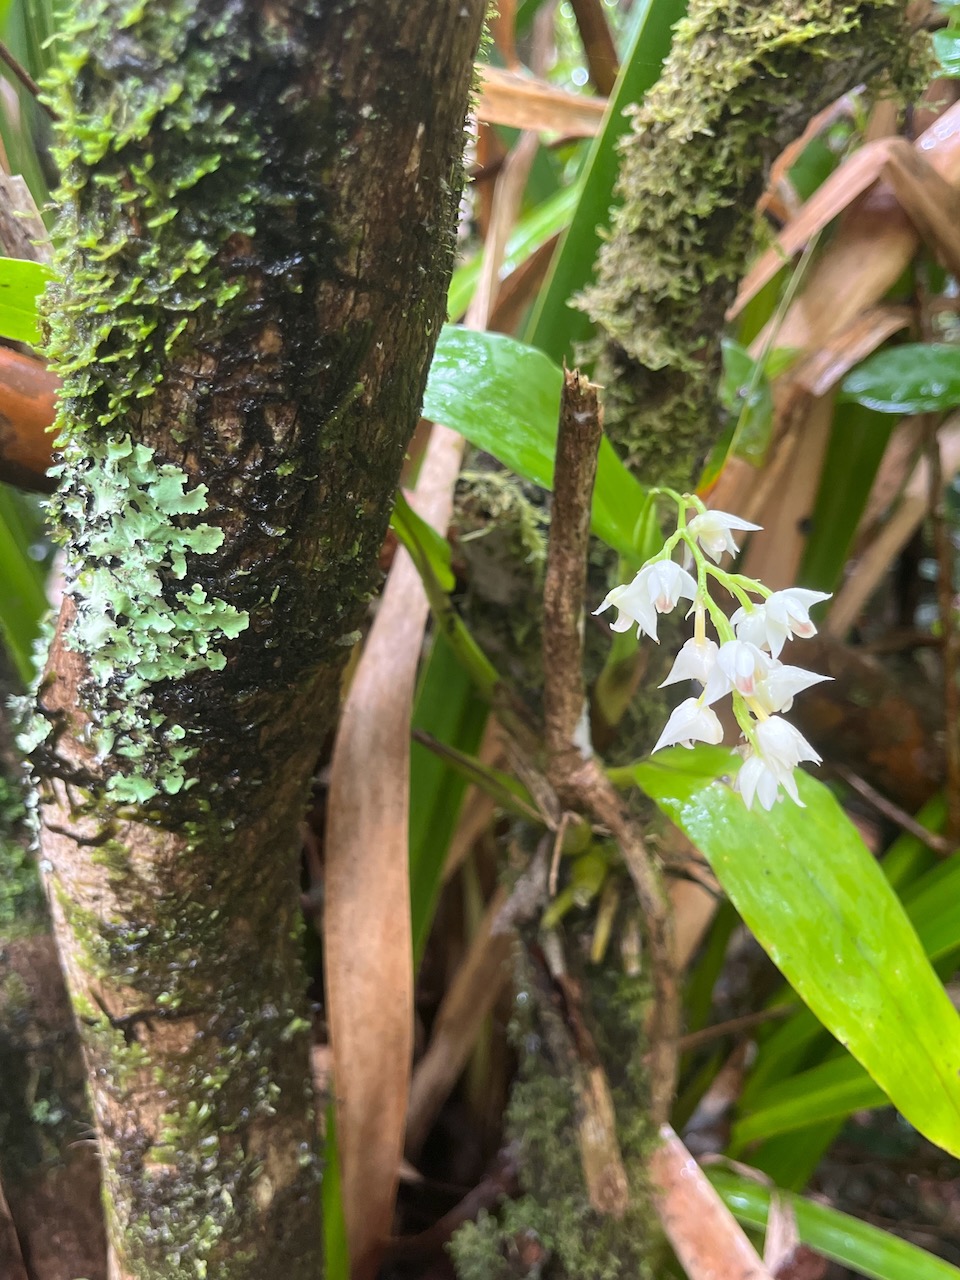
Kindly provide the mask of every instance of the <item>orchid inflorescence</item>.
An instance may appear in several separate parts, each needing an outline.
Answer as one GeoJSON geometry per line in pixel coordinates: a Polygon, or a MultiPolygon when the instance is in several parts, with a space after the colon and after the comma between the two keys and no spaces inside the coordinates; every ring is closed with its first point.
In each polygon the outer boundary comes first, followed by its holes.
{"type": "Polygon", "coordinates": [[[719,568],[723,553],[737,554],[733,531],[755,531],[761,527],[722,511],[708,510],[699,498],[664,489],[656,492],[677,504],[678,525],[659,553],[644,564],[631,582],[611,589],[595,613],[616,607],[613,631],[628,631],[633,625],[656,641],[658,615],[671,612],[682,598],[690,601],[695,620],[693,637],[684,643],[662,688],[688,679],[700,682],[703,692],[680,703],[670,716],[653,750],[673,745],[691,747],[696,740],[719,745],[724,732],[712,705],[729,693],[744,740],[739,749],[744,761],[735,783],[749,809],[755,798],[768,811],[778,799],[781,787],[801,807],[794,771],[803,760],[819,764],[821,758],[798,730],[782,718],[799,692],[828,678],[778,660],[787,639],[811,637],[817,633],[808,611],[830,594],[797,587],[773,592],[754,579],[719,568]],[[711,579],[724,588],[740,605],[729,618],[710,594],[711,579]],[[681,544],[685,550],[685,568],[672,557],[681,544]],[[705,635],[708,615],[720,644],[705,635]],[[697,513],[688,520],[687,512],[692,507],[697,513]]]}

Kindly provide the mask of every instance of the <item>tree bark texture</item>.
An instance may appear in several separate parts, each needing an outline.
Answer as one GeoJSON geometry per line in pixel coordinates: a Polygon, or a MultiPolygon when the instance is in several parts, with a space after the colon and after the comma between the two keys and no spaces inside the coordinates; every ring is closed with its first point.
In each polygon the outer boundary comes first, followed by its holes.
{"type": "Polygon", "coordinates": [[[82,0],[52,94],[60,123],[59,282],[48,299],[49,354],[65,383],[57,422],[63,470],[55,507],[68,557],[68,587],[26,735],[39,781],[41,847],[58,944],[84,1041],[104,1169],[108,1225],[120,1277],[315,1278],[320,1263],[318,1191],[308,1074],[309,1035],[298,941],[297,827],[322,738],[335,716],[340,676],[365,608],[405,446],[415,424],[451,267],[464,117],[483,0],[436,5],[425,0],[82,0]]]}

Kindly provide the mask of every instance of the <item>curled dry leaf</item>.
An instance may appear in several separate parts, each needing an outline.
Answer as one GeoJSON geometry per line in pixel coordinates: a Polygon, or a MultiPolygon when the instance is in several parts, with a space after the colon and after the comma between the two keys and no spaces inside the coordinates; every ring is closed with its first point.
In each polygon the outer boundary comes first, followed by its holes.
{"type": "Polygon", "coordinates": [[[692,1156],[668,1124],[660,1129],[661,1142],[651,1157],[650,1170],[655,1202],[665,1232],[689,1280],[714,1280],[736,1276],[738,1280],[773,1280],[771,1274],[692,1156]]]}
{"type": "MultiPolygon", "coordinates": [[[[326,839],[325,974],[333,1059],[344,1212],[353,1277],[358,1280],[374,1276],[390,1229],[403,1146],[413,1038],[413,982],[408,863],[409,739],[414,686],[428,607],[416,570],[405,551],[398,552],[344,707],[331,770],[326,839]]],[[[460,463],[462,440],[454,432],[434,427],[417,491],[419,513],[442,530],[449,521],[452,489],[460,463]]]]}

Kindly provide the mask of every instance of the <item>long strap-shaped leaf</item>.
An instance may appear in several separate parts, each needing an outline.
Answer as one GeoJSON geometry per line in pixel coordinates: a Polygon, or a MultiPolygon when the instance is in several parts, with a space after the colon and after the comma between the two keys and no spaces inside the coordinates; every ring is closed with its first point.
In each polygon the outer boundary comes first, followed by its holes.
{"type": "Polygon", "coordinates": [[[689,753],[677,748],[631,768],[633,779],[703,852],[731,900],[761,944],[814,1013],[857,1058],[904,1116],[932,1141],[960,1156],[960,1021],[899,900],[853,826],[827,788],[805,774],[797,777],[804,808],[785,800],[768,813],[758,808],[749,813],[726,779],[736,773],[739,757],[722,749],[700,748],[689,753]]]}

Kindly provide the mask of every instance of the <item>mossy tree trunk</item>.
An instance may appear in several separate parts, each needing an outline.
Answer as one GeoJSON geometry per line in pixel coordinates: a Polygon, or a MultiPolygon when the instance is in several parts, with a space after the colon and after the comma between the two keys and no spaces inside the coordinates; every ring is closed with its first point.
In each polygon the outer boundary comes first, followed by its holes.
{"type": "Polygon", "coordinates": [[[104,1168],[108,1223],[120,1277],[314,1278],[320,1271],[319,1206],[308,1071],[309,1036],[298,942],[297,827],[321,740],[335,716],[339,679],[363,614],[405,447],[416,419],[451,266],[464,116],[483,0],[436,5],[426,0],[82,0],[55,87],[63,181],[56,239],[60,283],[48,299],[49,351],[65,382],[58,420],[63,467],[56,508],[68,556],[68,586],[27,737],[38,777],[41,844],[58,945],[83,1037],[104,1168]]]}
{"type": "Polygon", "coordinates": [[[776,153],[799,136],[812,114],[865,79],[885,91],[919,85],[924,55],[913,37],[905,0],[691,0],[686,18],[678,24],[662,76],[635,113],[632,131],[623,139],[617,206],[609,238],[598,255],[595,284],[586,291],[582,303],[600,329],[598,377],[605,387],[606,427],[630,466],[645,483],[688,487],[721,429],[717,398],[724,313],[732,300],[756,233],[753,205],[776,153]]]}

